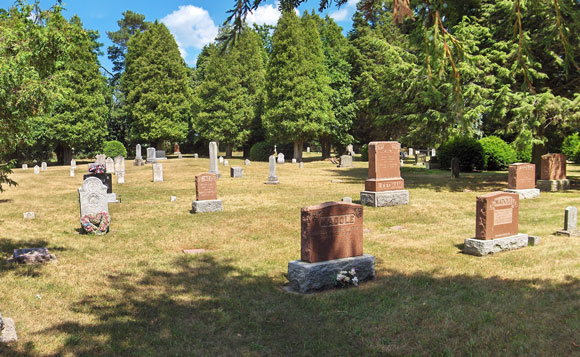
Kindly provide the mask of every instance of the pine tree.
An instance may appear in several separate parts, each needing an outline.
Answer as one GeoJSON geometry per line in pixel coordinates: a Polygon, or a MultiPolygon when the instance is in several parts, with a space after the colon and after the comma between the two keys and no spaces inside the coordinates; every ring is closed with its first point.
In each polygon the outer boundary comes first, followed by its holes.
{"type": "Polygon", "coordinates": [[[130,136],[132,140],[154,144],[161,148],[165,141],[180,141],[186,138],[191,106],[192,92],[188,70],[181,56],[174,38],[164,24],[156,22],[149,26],[148,30],[134,35],[129,41],[125,61],[125,71],[121,77],[122,89],[126,99],[126,111],[130,127],[130,136]]]}
{"type": "Polygon", "coordinates": [[[324,130],[324,126],[333,119],[332,109],[328,99],[331,93],[322,45],[314,20],[309,15],[301,22],[293,10],[284,10],[280,19],[273,37],[273,47],[268,66],[266,83],[268,95],[263,123],[266,133],[270,140],[280,143],[294,142],[294,158],[301,161],[303,141],[317,138],[324,130]]]}

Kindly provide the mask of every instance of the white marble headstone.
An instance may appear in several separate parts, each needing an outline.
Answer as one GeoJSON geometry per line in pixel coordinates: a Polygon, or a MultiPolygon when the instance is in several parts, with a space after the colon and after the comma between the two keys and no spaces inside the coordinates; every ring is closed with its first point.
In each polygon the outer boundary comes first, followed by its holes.
{"type": "Polygon", "coordinates": [[[72,159],[70,163],[70,166],[74,168],[78,167],[77,166],[76,161],[75,159],[72,159]]]}
{"type": "Polygon", "coordinates": [[[147,148],[147,159],[146,161],[151,163],[156,161],[156,150],[154,147],[151,147],[147,148]]]}
{"type": "Polygon", "coordinates": [[[27,170],[28,169],[28,165],[26,164],[22,164],[22,170],[27,170]]]}
{"type": "Polygon", "coordinates": [[[87,214],[94,214],[102,212],[108,212],[108,205],[107,186],[103,184],[99,178],[93,177],[89,177],[83,181],[83,185],[78,189],[80,206],[80,213],[81,217],[87,214]]]}
{"type": "Polygon", "coordinates": [[[117,184],[124,184],[125,182],[125,171],[121,171],[117,172],[117,184]]]}
{"type": "Polygon", "coordinates": [[[114,163],[113,159],[109,157],[109,158],[106,159],[106,173],[113,173],[115,170],[114,163]]]}
{"type": "Polygon", "coordinates": [[[47,164],[46,162],[42,162],[41,167],[41,171],[43,171],[43,172],[47,171],[47,164]]]}
{"type": "Polygon", "coordinates": [[[154,163],[153,166],[153,182],[163,182],[163,167],[161,163],[154,163]]]}
{"type": "Polygon", "coordinates": [[[40,167],[37,165],[35,165],[34,168],[34,174],[39,174],[40,172],[40,167]]]}
{"type": "Polygon", "coordinates": [[[71,165],[70,170],[70,177],[75,177],[75,167],[72,167],[71,165]]]}
{"type": "Polygon", "coordinates": [[[217,159],[218,150],[217,143],[213,141],[209,143],[210,166],[210,171],[208,172],[218,175],[218,179],[221,175],[218,168],[218,157],[217,159]]]}
{"type": "Polygon", "coordinates": [[[223,163],[224,161],[224,159],[221,155],[219,158],[219,163],[223,163]]]}
{"type": "Polygon", "coordinates": [[[277,160],[278,164],[284,164],[285,162],[284,154],[283,153],[279,153],[278,156],[277,160]]]}

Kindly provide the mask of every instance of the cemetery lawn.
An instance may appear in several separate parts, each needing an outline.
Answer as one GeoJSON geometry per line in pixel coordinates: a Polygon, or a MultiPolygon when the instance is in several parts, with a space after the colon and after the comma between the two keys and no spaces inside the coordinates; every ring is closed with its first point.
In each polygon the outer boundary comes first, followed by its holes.
{"type": "Polygon", "coordinates": [[[224,213],[190,214],[195,191],[194,175],[209,170],[208,158],[163,161],[165,183],[153,183],[151,165],[135,167],[127,160],[126,184],[113,186],[123,203],[109,205],[112,219],[111,233],[103,237],[79,234],[78,192],[87,163],[80,164],[75,178],[69,177],[69,166],[51,166],[39,175],[17,169],[12,176],[19,184],[0,195],[0,313],[15,320],[20,342],[0,347],[0,356],[71,355],[423,355],[431,354],[520,355],[580,355],[580,239],[552,235],[562,227],[565,206],[580,206],[580,167],[568,165],[568,177],[573,180],[572,190],[564,193],[542,193],[540,198],[520,201],[520,232],[542,237],[539,245],[483,258],[460,254],[464,239],[475,236],[475,197],[507,186],[507,171],[465,174],[451,182],[449,171],[429,171],[406,164],[401,173],[411,194],[409,206],[364,209],[364,252],[376,256],[376,279],[357,287],[303,296],[284,292],[288,261],[300,259],[300,208],[350,196],[358,204],[367,174],[367,163],[356,160],[352,169],[341,169],[307,154],[304,170],[288,163],[277,167],[280,185],[266,185],[268,164],[260,161],[245,167],[239,153],[229,164],[244,167],[243,179],[229,178],[229,167],[220,166],[223,176],[218,182],[218,197],[223,200],[224,213]],[[59,261],[41,266],[13,266],[5,262],[15,248],[48,247],[59,261]],[[206,253],[186,256],[184,249],[206,248],[206,253]],[[22,212],[35,211],[36,220],[23,220],[22,212]],[[177,202],[169,202],[172,195],[179,197],[177,202]]]}

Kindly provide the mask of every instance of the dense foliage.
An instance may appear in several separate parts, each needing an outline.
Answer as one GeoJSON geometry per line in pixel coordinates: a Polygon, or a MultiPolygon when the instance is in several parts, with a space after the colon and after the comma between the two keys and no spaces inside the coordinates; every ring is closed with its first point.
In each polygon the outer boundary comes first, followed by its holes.
{"type": "Polygon", "coordinates": [[[561,152],[569,158],[573,158],[578,150],[578,147],[580,143],[579,135],[577,132],[566,137],[563,142],[561,148],[561,152]]]}
{"type": "Polygon", "coordinates": [[[102,152],[108,157],[112,157],[113,158],[118,156],[127,157],[127,151],[125,147],[121,142],[114,140],[112,141],[107,141],[104,143],[102,152]]]}
{"type": "Polygon", "coordinates": [[[484,154],[482,146],[478,141],[469,137],[461,136],[455,136],[442,144],[437,151],[437,155],[442,168],[450,168],[451,163],[451,159],[455,157],[459,159],[460,167],[460,171],[469,172],[475,170],[480,170],[484,168],[484,154]]]}
{"type": "Polygon", "coordinates": [[[261,141],[256,143],[251,147],[250,152],[249,159],[253,161],[267,161],[269,160],[269,156],[273,154],[273,146],[265,142],[261,141]]]}
{"type": "Polygon", "coordinates": [[[509,165],[517,161],[516,151],[508,144],[500,138],[495,136],[490,136],[479,140],[483,150],[484,156],[484,168],[488,170],[503,170],[507,169],[509,165]]]}

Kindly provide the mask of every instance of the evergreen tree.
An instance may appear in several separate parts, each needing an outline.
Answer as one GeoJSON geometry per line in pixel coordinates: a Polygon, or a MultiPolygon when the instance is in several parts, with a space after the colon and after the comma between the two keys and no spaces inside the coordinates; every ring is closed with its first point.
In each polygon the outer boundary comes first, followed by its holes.
{"type": "Polygon", "coordinates": [[[324,130],[325,125],[333,120],[332,108],[328,99],[331,93],[322,45],[316,24],[310,16],[305,16],[302,23],[292,9],[283,11],[273,36],[273,47],[268,66],[266,83],[268,95],[263,123],[266,133],[270,140],[281,144],[290,142],[294,142],[294,158],[301,161],[303,141],[317,138],[324,130]]]}
{"type": "Polygon", "coordinates": [[[126,112],[130,128],[130,136],[133,141],[148,142],[162,148],[165,141],[178,142],[184,140],[187,134],[188,124],[191,108],[192,90],[188,70],[181,56],[174,38],[165,25],[157,21],[149,26],[148,30],[134,35],[128,42],[125,60],[125,71],[121,78],[122,90],[125,97],[126,112]]]}

